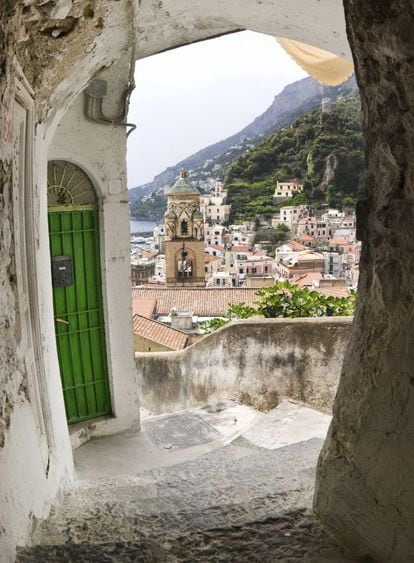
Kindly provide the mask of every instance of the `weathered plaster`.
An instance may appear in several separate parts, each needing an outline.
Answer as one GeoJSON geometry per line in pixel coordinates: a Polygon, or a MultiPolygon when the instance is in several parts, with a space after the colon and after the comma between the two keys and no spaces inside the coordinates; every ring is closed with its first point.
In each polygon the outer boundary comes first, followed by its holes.
{"type": "Polygon", "coordinates": [[[260,408],[273,408],[281,398],[290,398],[301,401],[326,412],[331,411],[343,358],[351,330],[352,319],[331,318],[327,319],[253,319],[233,322],[183,350],[175,352],[151,353],[135,353],[142,405],[152,413],[172,412],[218,400],[233,397],[260,408]]]}
{"type": "MultiPolygon", "coordinates": [[[[127,0],[91,0],[89,10],[82,0],[62,0],[45,4],[39,0],[20,2],[2,1],[0,7],[0,213],[0,357],[0,463],[2,504],[8,509],[0,512],[1,553],[11,559],[15,542],[25,543],[32,518],[46,515],[49,503],[71,472],[71,458],[60,387],[55,344],[49,324],[52,312],[45,220],[47,151],[52,138],[68,107],[93,76],[121,60],[136,38],[135,57],[140,58],[173,47],[243,28],[298,39],[349,57],[340,0],[237,0],[204,2],[200,0],[145,0],[132,4],[127,0]],[[39,310],[43,323],[44,367],[54,440],[50,453],[50,468],[46,477],[35,446],[39,437],[27,395],[25,371],[19,353],[15,273],[22,264],[14,264],[13,228],[20,228],[11,212],[12,113],[15,53],[34,88],[36,122],[34,182],[35,209],[39,209],[39,236],[36,257],[38,267],[39,310]]],[[[368,162],[367,200],[359,206],[358,228],[365,245],[361,263],[360,304],[338,394],[330,436],[320,459],[315,508],[327,529],[358,554],[367,554],[377,560],[408,561],[413,553],[414,499],[412,446],[414,410],[412,364],[414,237],[412,205],[414,169],[413,140],[413,9],[411,0],[378,3],[371,0],[344,0],[362,99],[368,162]]],[[[108,242],[108,256],[116,256],[118,235],[123,240],[127,227],[115,224],[125,213],[116,199],[107,202],[106,225],[114,224],[114,238],[108,242]]],[[[113,269],[106,283],[113,288],[117,280],[113,269]]],[[[260,362],[258,358],[249,371],[254,374],[260,362]]],[[[201,393],[195,396],[201,401],[205,381],[201,381],[201,393]]]]}
{"type": "MultiPolygon", "coordinates": [[[[126,148],[126,127],[107,124],[94,123],[85,119],[84,112],[85,100],[82,92],[70,106],[49,145],[48,160],[60,159],[72,161],[81,167],[91,178],[95,186],[99,202],[101,239],[101,264],[105,318],[105,329],[113,414],[119,419],[113,422],[114,431],[136,428],[139,423],[139,412],[134,361],[131,301],[130,238],[125,154],[126,148]]],[[[117,65],[99,74],[99,78],[108,81],[108,95],[105,101],[104,111],[110,115],[116,115],[119,111],[123,92],[127,84],[130,56],[127,52],[117,65]]],[[[45,207],[42,235],[46,243],[48,235],[46,215],[47,211],[45,207]]],[[[106,424],[96,427],[106,433],[110,432],[111,422],[106,420],[106,424]]],[[[51,294],[51,283],[48,288],[51,294]]]]}
{"type": "MultiPolygon", "coordinates": [[[[60,436],[58,445],[46,455],[46,464],[41,455],[40,436],[33,403],[36,399],[29,391],[25,357],[22,345],[23,334],[30,332],[30,327],[25,326],[19,315],[23,304],[18,302],[18,280],[25,265],[17,262],[15,242],[21,228],[18,217],[12,213],[16,194],[13,190],[13,162],[18,156],[14,151],[14,121],[13,110],[18,72],[14,61],[13,52],[20,29],[20,15],[15,3],[7,1],[0,5],[0,215],[0,370],[0,550],[2,562],[13,561],[15,543],[26,543],[31,523],[35,518],[44,518],[48,513],[51,501],[70,473],[72,461],[64,453],[65,438],[60,436]]],[[[30,156],[28,152],[27,173],[30,174],[30,156]]],[[[18,186],[23,190],[26,186],[18,186]]]]}
{"type": "Polygon", "coordinates": [[[338,0],[281,0],[277,2],[257,0],[229,0],[225,2],[213,0],[207,3],[202,0],[182,0],[178,3],[174,0],[145,0],[138,3],[137,14],[137,54],[141,57],[171,48],[236,30],[247,29],[267,34],[275,37],[279,36],[300,40],[346,57],[351,57],[345,30],[342,2],[338,0]]]}

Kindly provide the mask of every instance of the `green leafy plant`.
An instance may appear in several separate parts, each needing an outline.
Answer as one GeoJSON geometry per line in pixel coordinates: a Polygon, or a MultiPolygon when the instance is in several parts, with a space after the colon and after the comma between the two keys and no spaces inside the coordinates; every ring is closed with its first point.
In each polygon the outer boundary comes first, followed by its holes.
{"type": "Polygon", "coordinates": [[[277,282],[273,287],[261,289],[257,293],[259,299],[255,302],[256,308],[248,306],[243,303],[231,306],[222,318],[218,318],[202,323],[201,327],[204,333],[208,334],[223,326],[232,320],[249,318],[255,316],[262,316],[266,318],[294,318],[332,316],[353,316],[357,300],[357,294],[353,290],[348,297],[339,297],[329,296],[319,292],[303,288],[288,281],[277,282]]]}
{"type": "Polygon", "coordinates": [[[355,293],[345,297],[340,297],[328,296],[317,291],[312,291],[307,288],[303,288],[288,281],[278,282],[272,287],[262,289],[257,292],[259,299],[256,303],[258,311],[266,318],[275,318],[280,317],[287,318],[310,317],[333,316],[349,316],[353,315],[356,303],[356,297],[355,293]]]}
{"type": "Polygon", "coordinates": [[[200,323],[199,328],[202,330],[203,334],[209,334],[228,323],[230,319],[224,318],[214,318],[207,321],[200,323]]]}
{"type": "Polygon", "coordinates": [[[240,303],[231,306],[228,308],[223,317],[211,319],[200,324],[200,327],[204,334],[209,334],[233,320],[249,318],[259,314],[255,308],[249,306],[244,303],[240,303]]]}

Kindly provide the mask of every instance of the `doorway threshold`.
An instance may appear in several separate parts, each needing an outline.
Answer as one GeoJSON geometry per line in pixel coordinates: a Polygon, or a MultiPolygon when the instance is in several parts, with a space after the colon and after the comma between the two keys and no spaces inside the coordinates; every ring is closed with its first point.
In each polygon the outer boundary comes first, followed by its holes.
{"type": "Polygon", "coordinates": [[[72,450],[75,450],[92,439],[108,436],[128,431],[136,432],[140,430],[140,423],[139,418],[133,419],[123,417],[105,416],[95,418],[69,425],[69,433],[72,450]]]}

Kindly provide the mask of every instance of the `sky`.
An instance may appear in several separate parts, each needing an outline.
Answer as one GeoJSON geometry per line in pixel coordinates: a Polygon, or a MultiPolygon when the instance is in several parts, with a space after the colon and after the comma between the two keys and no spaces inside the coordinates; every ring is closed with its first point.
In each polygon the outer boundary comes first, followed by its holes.
{"type": "Polygon", "coordinates": [[[136,88],[132,96],[128,121],[137,124],[137,128],[128,139],[128,187],[131,188],[151,181],[155,175],[197,151],[237,132],[268,108],[277,94],[288,84],[306,76],[305,72],[285,53],[274,38],[249,31],[245,31],[198,43],[149,57],[137,62],[135,72],[136,88]]]}

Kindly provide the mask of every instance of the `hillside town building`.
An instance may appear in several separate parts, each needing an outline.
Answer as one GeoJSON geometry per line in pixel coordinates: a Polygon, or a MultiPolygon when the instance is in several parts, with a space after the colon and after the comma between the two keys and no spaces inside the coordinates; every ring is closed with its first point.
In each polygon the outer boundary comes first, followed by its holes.
{"type": "Polygon", "coordinates": [[[230,212],[230,205],[227,204],[227,193],[222,182],[216,181],[212,192],[207,195],[201,196],[201,202],[200,207],[204,218],[204,222],[208,225],[216,224],[217,225],[222,225],[228,223],[230,212]]]}
{"type": "Polygon", "coordinates": [[[277,181],[277,182],[274,194],[274,201],[277,203],[286,199],[292,198],[303,191],[303,182],[299,180],[295,179],[285,181],[281,182],[277,181]]]}
{"type": "Polygon", "coordinates": [[[276,227],[280,223],[287,225],[290,230],[292,230],[293,226],[298,223],[298,222],[303,216],[307,215],[307,210],[306,206],[282,206],[280,209],[280,215],[276,217],[272,220],[272,225],[276,227]]]}

